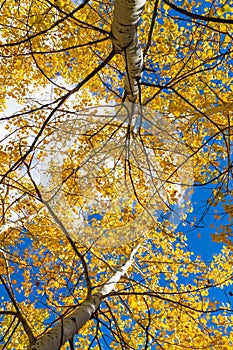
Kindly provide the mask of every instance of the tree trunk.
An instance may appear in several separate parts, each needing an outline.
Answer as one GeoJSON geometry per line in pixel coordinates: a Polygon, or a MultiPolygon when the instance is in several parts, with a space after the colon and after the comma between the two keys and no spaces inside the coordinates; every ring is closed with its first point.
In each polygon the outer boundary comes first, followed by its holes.
{"type": "Polygon", "coordinates": [[[114,49],[116,53],[120,53],[124,52],[126,64],[125,89],[127,98],[130,102],[135,102],[138,92],[138,85],[141,75],[143,64],[143,56],[141,48],[139,46],[137,35],[137,26],[139,21],[146,1],[144,0],[116,0],[114,8],[112,26],[112,41],[114,49]]]}
{"type": "Polygon", "coordinates": [[[93,314],[99,307],[101,302],[114,288],[123,275],[125,274],[133,262],[134,256],[137,252],[141,245],[138,245],[131,253],[130,257],[124,265],[116,271],[112,277],[95,293],[87,299],[76,309],[72,312],[65,318],[53,328],[48,331],[44,335],[37,339],[35,344],[29,346],[29,350],[57,350],[77,333],[88,320],[90,320],[93,314]]]}

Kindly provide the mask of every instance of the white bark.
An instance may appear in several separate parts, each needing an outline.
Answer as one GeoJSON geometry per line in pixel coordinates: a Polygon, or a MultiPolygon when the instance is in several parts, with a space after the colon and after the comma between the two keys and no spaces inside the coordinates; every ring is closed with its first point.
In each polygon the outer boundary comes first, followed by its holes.
{"type": "Polygon", "coordinates": [[[135,39],[137,26],[146,1],[147,0],[116,0],[114,6],[112,26],[112,40],[114,48],[116,53],[120,53],[132,43],[135,39]]]}
{"type": "Polygon", "coordinates": [[[140,246],[139,244],[131,253],[130,257],[124,265],[116,271],[112,277],[94,294],[88,299],[83,302],[81,306],[76,309],[54,327],[38,339],[35,344],[30,346],[28,350],[57,350],[77,333],[88,320],[90,320],[93,314],[98,308],[101,302],[114,288],[123,275],[124,275],[132,264],[134,257],[140,246]]]}
{"type": "Polygon", "coordinates": [[[126,49],[125,54],[126,68],[125,83],[124,87],[127,95],[127,99],[131,102],[135,102],[138,92],[138,84],[141,78],[141,74],[143,66],[143,54],[141,49],[139,46],[138,42],[137,37],[136,38],[130,46],[126,49]]]}
{"type": "Polygon", "coordinates": [[[120,53],[124,52],[126,64],[126,68],[125,89],[127,95],[127,99],[132,102],[135,102],[138,92],[138,81],[140,81],[143,64],[143,57],[141,49],[140,49],[137,37],[137,26],[141,16],[146,0],[116,0],[114,8],[112,26],[112,41],[114,49],[116,53],[120,53]]]}

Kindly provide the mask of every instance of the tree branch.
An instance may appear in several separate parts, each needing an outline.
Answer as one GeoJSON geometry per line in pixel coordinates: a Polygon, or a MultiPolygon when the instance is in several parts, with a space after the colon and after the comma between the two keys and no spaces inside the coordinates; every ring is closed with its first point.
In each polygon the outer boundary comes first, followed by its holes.
{"type": "Polygon", "coordinates": [[[169,6],[174,10],[187,16],[194,19],[197,19],[210,22],[223,23],[229,24],[233,24],[233,19],[220,18],[207,16],[203,15],[196,14],[188,11],[176,5],[169,0],[163,0],[163,2],[169,6]]]}
{"type": "MultiPolygon", "coordinates": [[[[33,334],[31,329],[26,320],[23,316],[10,290],[6,284],[5,281],[1,275],[0,276],[0,280],[4,287],[12,303],[16,310],[16,314],[15,312],[14,314],[19,320],[21,322],[25,332],[28,336],[30,344],[36,343],[35,342],[35,338],[33,334]]],[[[5,312],[0,312],[3,313],[5,312]]]]}

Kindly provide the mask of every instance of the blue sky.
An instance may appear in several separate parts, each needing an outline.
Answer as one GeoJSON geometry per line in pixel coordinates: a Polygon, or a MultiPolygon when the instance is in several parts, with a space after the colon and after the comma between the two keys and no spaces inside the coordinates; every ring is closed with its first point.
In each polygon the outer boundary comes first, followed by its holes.
{"type": "MultiPolygon", "coordinates": [[[[198,228],[193,228],[189,226],[184,226],[180,225],[177,230],[185,230],[187,237],[187,244],[189,249],[194,252],[195,256],[200,255],[205,262],[209,262],[212,258],[214,254],[218,254],[221,250],[223,244],[213,242],[211,235],[215,233],[220,223],[224,225],[225,224],[229,223],[227,215],[222,217],[218,220],[216,220],[215,215],[222,212],[222,207],[220,203],[217,207],[211,207],[209,211],[204,215],[203,220],[200,221],[198,228]]],[[[192,196],[192,200],[193,212],[189,214],[188,219],[191,223],[195,217],[197,217],[197,222],[204,212],[205,212],[207,199],[210,197],[213,188],[210,185],[206,186],[194,187],[194,192],[192,196]]],[[[229,293],[231,290],[231,286],[227,290],[213,289],[210,290],[210,295],[212,298],[216,298],[225,303],[231,301],[230,298],[229,293]]],[[[19,284],[22,282],[22,274],[14,275],[13,274],[12,279],[16,278],[19,284]]],[[[0,285],[0,295],[6,295],[5,291],[2,285],[0,285]]],[[[25,298],[21,295],[17,295],[19,302],[25,298]]],[[[30,245],[30,241],[26,240],[22,244],[30,245]]]]}

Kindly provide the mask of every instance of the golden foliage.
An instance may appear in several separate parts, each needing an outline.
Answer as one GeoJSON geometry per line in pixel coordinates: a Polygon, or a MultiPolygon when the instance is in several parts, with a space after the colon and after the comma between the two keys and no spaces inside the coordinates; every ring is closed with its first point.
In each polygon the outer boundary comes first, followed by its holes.
{"type": "MultiPolygon", "coordinates": [[[[232,268],[232,143],[233,139],[232,58],[232,24],[203,21],[181,16],[163,2],[147,1],[139,28],[139,39],[144,51],[144,65],[138,104],[154,112],[149,121],[153,127],[150,136],[143,122],[138,127],[129,111],[125,122],[120,119],[96,115],[97,106],[121,104],[123,99],[123,79],[125,63],[121,56],[112,54],[111,29],[113,2],[53,0],[14,1],[2,1],[0,19],[1,120],[0,179],[0,264],[2,296],[0,313],[4,342],[9,341],[9,348],[24,349],[32,341],[30,331],[36,337],[84,301],[90,289],[95,290],[126,261],[136,243],[142,246],[128,272],[117,285],[115,291],[103,301],[100,308],[74,339],[76,349],[83,349],[103,347],[106,339],[112,349],[133,348],[170,349],[231,349],[233,342],[231,302],[232,268]],[[189,251],[185,225],[191,230],[198,227],[208,215],[208,210],[216,210],[211,225],[214,240],[222,244],[223,248],[208,261],[189,251]],[[211,194],[207,200],[198,189],[202,208],[198,218],[186,215],[192,211],[190,196],[179,196],[177,188],[190,188],[193,178],[196,187],[211,187],[211,194]],[[52,177],[52,184],[44,188],[38,185],[36,169],[41,166],[50,151],[50,165],[46,170],[52,177]],[[70,234],[69,238],[50,214],[48,204],[53,198],[56,203],[52,207],[70,234]],[[178,231],[176,222],[171,224],[172,210],[178,204],[183,215],[178,211],[179,222],[183,224],[178,231]],[[18,102],[18,112],[5,112],[6,103],[12,103],[13,99],[18,102]],[[91,214],[83,221],[75,221],[81,212],[91,214]],[[64,143],[76,137],[76,143],[62,150],[64,143]],[[61,167],[57,154],[63,152],[65,159],[61,167]],[[52,136],[61,135],[56,144],[51,146],[52,136]],[[104,239],[98,247],[95,239],[102,235],[104,239]],[[119,226],[122,239],[120,243],[116,233],[119,226]],[[162,121],[167,128],[159,133],[162,121]],[[155,219],[154,214],[156,210],[162,215],[155,219]],[[156,191],[162,182],[163,192],[156,191]],[[68,125],[68,133],[64,132],[64,125],[68,125]]],[[[185,0],[181,6],[188,11],[213,17],[231,18],[233,2],[220,0],[193,3],[185,0]]],[[[66,343],[61,349],[70,348],[66,343]]]]}

